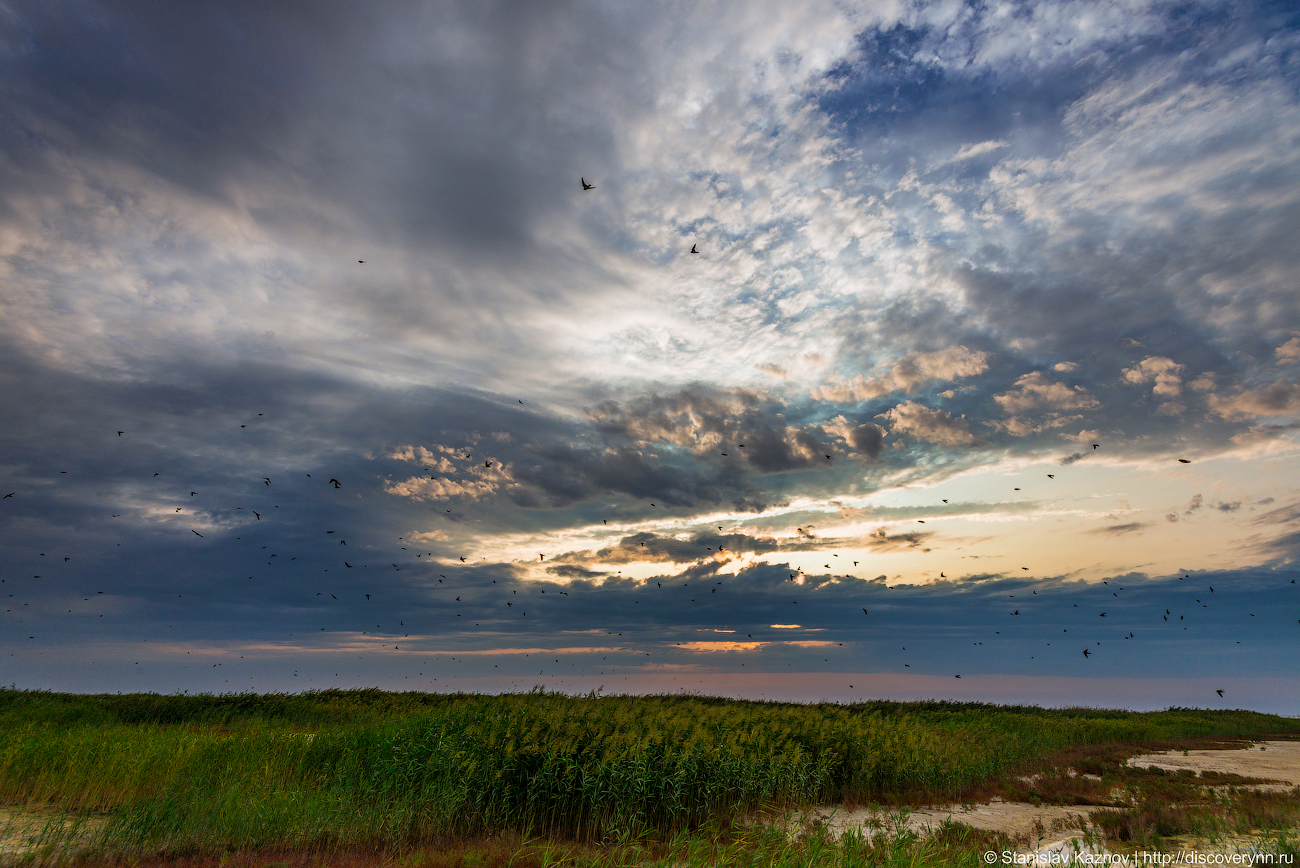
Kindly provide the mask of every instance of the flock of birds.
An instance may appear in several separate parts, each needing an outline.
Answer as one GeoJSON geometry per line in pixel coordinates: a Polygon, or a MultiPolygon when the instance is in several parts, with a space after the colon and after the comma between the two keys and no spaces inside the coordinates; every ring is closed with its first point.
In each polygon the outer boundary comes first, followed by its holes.
{"type": "MultiPolygon", "coordinates": [[[[449,597],[456,591],[453,603],[449,604],[450,608],[469,609],[472,605],[481,612],[481,605],[484,592],[496,593],[498,605],[503,602],[507,615],[517,614],[521,618],[527,617],[528,590],[539,590],[536,586],[530,588],[527,584],[504,577],[499,585],[497,579],[491,579],[489,585],[483,580],[491,578],[489,574],[480,569],[488,564],[471,563],[465,555],[458,555],[452,562],[456,568],[464,568],[464,572],[458,574],[453,573],[439,561],[435,561],[435,554],[431,551],[419,551],[413,542],[399,537],[391,560],[385,559],[384,563],[374,565],[376,570],[390,570],[400,572],[403,568],[403,558],[408,569],[413,565],[425,567],[422,575],[433,593],[446,592],[449,597]],[[476,597],[472,600],[462,600],[467,595],[476,597]],[[525,596],[520,596],[520,589],[525,590],[525,596]],[[496,592],[490,591],[493,585],[497,586],[496,592]],[[450,572],[436,572],[440,568],[450,572]]],[[[361,562],[370,560],[369,555],[364,553],[359,557],[339,555],[339,548],[348,546],[348,542],[336,528],[324,527],[316,531],[327,547],[328,555],[323,551],[317,551],[314,558],[304,558],[304,562],[319,563],[323,561],[333,563],[335,568],[335,576],[327,578],[330,571],[330,567],[324,567],[321,580],[325,587],[315,593],[311,604],[317,611],[324,612],[326,606],[337,604],[341,607],[351,606],[362,607],[371,602],[376,580],[371,577],[372,590],[368,592],[357,590],[358,580],[340,577],[339,569],[343,570],[343,576],[351,575],[347,572],[356,569],[369,571],[372,565],[361,562]],[[341,599],[339,593],[344,595],[341,599]]],[[[712,606],[719,606],[719,591],[723,591],[723,597],[732,586],[720,581],[714,581],[715,577],[702,578],[697,576],[695,583],[696,590],[691,592],[691,581],[681,581],[681,588],[686,589],[681,595],[680,605],[694,604],[699,605],[708,604],[712,606]],[[709,591],[706,596],[704,590],[709,591]]],[[[704,548],[707,554],[701,556],[700,561],[709,559],[717,561],[732,554],[725,549],[728,544],[733,545],[733,550],[746,547],[744,534],[728,534],[719,536],[697,536],[696,543],[704,548]]],[[[299,555],[295,554],[281,559],[281,552],[273,549],[281,548],[271,540],[257,548],[251,548],[259,544],[266,534],[259,534],[259,538],[245,543],[260,564],[265,557],[264,564],[274,571],[277,563],[286,564],[297,562],[299,555]]],[[[236,506],[230,509],[230,519],[225,522],[226,529],[243,526],[246,530],[250,528],[248,522],[240,523],[233,519],[235,513],[243,511],[252,516],[251,530],[258,528],[265,519],[269,521],[274,517],[283,514],[274,512],[280,509],[279,504],[272,503],[269,508],[265,505],[261,505],[261,511],[251,506],[236,506]],[[270,511],[274,515],[264,515],[270,511]]],[[[649,532],[626,537],[621,545],[635,553],[637,549],[646,549],[645,556],[647,560],[654,560],[654,551],[663,545],[679,544],[678,540],[659,537],[649,532]],[[628,545],[635,541],[635,546],[628,545]]],[[[380,642],[380,647],[387,650],[390,644],[393,651],[401,651],[400,641],[409,639],[410,634],[404,623],[404,619],[400,618],[398,628],[383,629],[382,622],[374,624],[375,637],[386,637],[389,641],[380,642]]],[[[1050,593],[1048,586],[1042,586],[1043,594],[1039,595],[1039,589],[1031,589],[1032,593],[1026,602],[1013,606],[1007,617],[1015,618],[1023,617],[1021,607],[1026,607],[1024,614],[1029,614],[1028,606],[1044,600],[1050,593]],[[1039,600],[1033,601],[1036,596],[1039,600]]],[[[543,605],[541,598],[551,591],[550,598],[558,602],[560,597],[570,598],[570,590],[561,590],[559,585],[552,583],[540,588],[540,593],[535,596],[533,606],[543,605]]],[[[662,576],[658,580],[647,580],[640,585],[641,590],[649,591],[652,581],[656,592],[674,593],[676,582],[669,582],[667,589],[662,576]]],[[[1162,616],[1163,623],[1181,624],[1183,629],[1187,629],[1185,613],[1175,614],[1172,608],[1166,608],[1162,616]],[[1178,621],[1170,622],[1171,617],[1176,617],[1178,621]]],[[[812,578],[802,568],[796,567],[788,575],[787,581],[802,587],[812,578]]],[[[264,496],[280,491],[273,486],[272,478],[267,476],[258,477],[264,496]]],[[[314,482],[329,490],[338,491],[343,488],[343,483],[337,477],[330,477],[325,483],[314,482]]],[[[1112,590],[1108,581],[1103,581],[1104,593],[1111,593],[1112,597],[1118,600],[1125,587],[1116,585],[1112,590]]],[[[588,593],[598,593],[599,586],[588,583],[576,582],[566,586],[572,589],[581,587],[588,593]]],[[[23,604],[11,603],[5,611],[6,615],[23,615],[21,609],[30,605],[30,601],[23,604]]],[[[1102,641],[1094,639],[1092,646],[1082,648],[1082,657],[1089,660],[1094,654],[1094,648],[1102,648],[1102,641]]],[[[595,185],[587,182],[584,177],[580,179],[583,191],[595,190],[595,185]]],[[[210,507],[205,510],[190,510],[195,514],[215,515],[217,511],[210,507]]],[[[833,569],[831,563],[825,563],[826,575],[835,580],[841,577],[829,571],[833,569]]],[[[729,601],[721,604],[734,612],[740,601],[729,601]]],[[[1121,637],[1124,642],[1137,638],[1133,632],[1127,630],[1121,637]]],[[[208,538],[197,528],[188,528],[195,537],[203,539],[208,538]]],[[[8,500],[15,497],[18,492],[11,492],[1,496],[0,500],[8,500]]],[[[616,629],[604,631],[610,636],[622,636],[622,632],[616,629]]],[[[474,462],[472,453],[467,452],[460,458],[465,461],[474,462]]],[[[173,515],[185,513],[185,506],[175,506],[173,515]]],[[[1107,618],[1107,610],[1099,608],[1096,614],[1099,618],[1107,618]]],[[[806,537],[811,539],[811,533],[799,528],[800,539],[806,537]]],[[[199,489],[188,490],[190,499],[199,496],[199,489]]],[[[367,618],[366,629],[360,631],[362,636],[371,636],[367,618]]],[[[538,564],[545,563],[546,559],[545,553],[538,553],[538,564]]],[[[866,607],[860,607],[864,617],[870,618],[870,610],[866,607]]],[[[494,462],[489,458],[483,464],[484,469],[490,469],[494,462]]],[[[1196,598],[1197,604],[1208,609],[1209,603],[1196,598]]],[[[1182,582],[1191,578],[1190,574],[1178,576],[1178,581],[1182,582]]],[[[464,659],[459,659],[454,655],[448,655],[452,662],[461,663],[464,659]]],[[[689,253],[699,254],[697,245],[693,243],[689,253]]],[[[128,433],[124,430],[117,430],[116,434],[119,439],[128,433]]],[[[453,612],[455,618],[462,618],[467,612],[453,612]]],[[[788,600],[790,605],[798,605],[800,600],[796,598],[788,600]]],[[[1178,462],[1185,465],[1191,463],[1189,459],[1179,458],[1178,462]]],[[[71,556],[64,556],[61,561],[66,564],[72,560],[71,556]]],[[[483,623],[483,619],[474,622],[474,627],[481,627],[483,623]]],[[[1213,586],[1208,586],[1207,595],[1215,593],[1213,586]]],[[[34,574],[33,579],[39,581],[44,574],[34,574]]],[[[754,633],[746,633],[746,638],[753,641],[754,633]]],[[[238,542],[243,542],[242,534],[233,538],[238,542]]],[[[1224,691],[1220,689],[1215,691],[1220,697],[1224,697],[1224,691]]],[[[111,514],[112,518],[122,518],[122,513],[111,514]]],[[[856,579],[851,574],[844,574],[844,579],[856,579]]],[[[247,580],[257,581],[256,575],[249,575],[247,580]]],[[[743,443],[738,443],[736,449],[746,449],[743,443]]],[[[1091,449],[1096,450],[1100,448],[1100,444],[1094,443],[1091,449]]],[[[156,471],[151,478],[159,478],[162,474],[156,471]]],[[[317,632],[325,632],[328,628],[322,625],[317,632]]],[[[1048,479],[1055,480],[1056,474],[1047,474],[1048,479]]],[[[1062,626],[1062,632],[1068,634],[1070,628],[1062,626]]],[[[972,642],[975,647],[983,646],[983,642],[972,642]]],[[[940,579],[947,579],[946,573],[940,572],[940,579]]],[[[26,623],[26,617],[19,617],[19,623],[26,623]]],[[[538,674],[545,675],[546,671],[544,665],[538,674]]],[[[84,597],[83,602],[91,602],[91,596],[84,597]]],[[[353,615],[360,616],[362,611],[358,608],[353,615]]],[[[14,595],[6,590],[8,599],[12,599],[14,595]]],[[[246,428],[249,423],[240,423],[240,428],[246,428]]],[[[729,452],[721,452],[722,457],[729,457],[729,452]]],[[[292,520],[281,524],[292,525],[296,522],[292,520]]],[[[829,453],[824,456],[828,461],[833,458],[829,453]]],[[[954,678],[960,679],[963,675],[955,673],[954,678]]],[[[8,584],[8,579],[0,579],[1,583],[8,584]]],[[[104,591],[96,591],[96,596],[103,595],[104,591]]],[[[554,657],[554,663],[560,663],[560,658],[554,657]]],[[[910,669],[910,663],[904,663],[904,668],[910,669]]],[[[639,605],[641,600],[633,600],[634,605],[639,605]]],[[[1029,571],[1029,567],[1021,567],[1021,571],[1029,571]]],[[[723,533],[723,527],[719,524],[718,531],[723,533]]],[[[306,479],[312,479],[311,474],[305,474],[306,479]]],[[[603,519],[603,524],[608,526],[608,519],[603,519]]],[[[677,642],[675,647],[682,647],[683,643],[677,642]]],[[[608,654],[600,659],[607,662],[608,654]]],[[[855,567],[859,565],[859,561],[852,561],[855,567]]],[[[365,260],[358,260],[358,264],[365,264],[365,260]]],[[[832,558],[838,558],[839,554],[832,554],[832,558]]],[[[34,633],[27,638],[36,639],[34,633]]],[[[995,635],[1001,635],[1001,631],[995,631],[995,635]]],[[[924,520],[918,519],[919,523],[925,524],[924,520]]],[[[742,593],[746,593],[748,589],[742,588],[742,593]]],[[[40,553],[40,557],[46,557],[45,553],[40,553]]],[[[891,589],[889,585],[885,584],[885,589],[891,589]]],[[[649,652],[642,652],[647,656],[651,656],[649,652]]],[[[524,656],[531,657],[531,651],[524,656]]],[[[68,609],[69,614],[73,613],[73,609],[68,609]]],[[[1073,608],[1078,608],[1078,604],[1073,604],[1073,608]]],[[[352,627],[361,626],[357,622],[352,627]]],[[[1014,599],[1015,595],[1011,593],[1010,598],[1014,599]]],[[[223,665],[217,662],[214,667],[223,665]]],[[[301,542],[299,537],[294,543],[301,542]]],[[[277,496],[270,499],[282,499],[277,496]]],[[[178,600],[184,596],[178,594],[178,600]]],[[[602,668],[601,675],[606,674],[602,668]]],[[[294,676],[299,675],[295,669],[294,676]]],[[[436,480],[437,475],[430,478],[436,480]]],[[[904,652],[907,647],[902,646],[904,652]]],[[[1255,617],[1253,613],[1249,617],[1255,617]]]]}
{"type": "MultiPolygon", "coordinates": [[[[448,602],[448,607],[469,610],[452,613],[456,619],[476,611],[482,614],[485,595],[495,594],[497,605],[504,604],[507,616],[516,614],[521,618],[526,617],[530,598],[534,607],[545,604],[543,599],[550,590],[550,598],[560,602],[561,597],[568,598],[579,589],[586,594],[599,594],[599,586],[589,583],[571,583],[566,591],[555,583],[539,583],[541,587],[503,577],[499,580],[491,577],[491,571],[481,569],[486,565],[486,558],[480,557],[481,563],[473,563],[465,554],[445,559],[457,568],[465,568],[461,573],[435,571],[439,568],[449,569],[433,551],[421,550],[412,542],[399,537],[390,559],[373,565],[374,569],[398,572],[413,565],[425,567],[422,575],[433,593],[446,592],[448,596],[454,595],[454,601],[448,602]],[[473,599],[462,599],[471,595],[473,599]]],[[[326,586],[321,590],[317,591],[310,605],[323,614],[328,607],[337,604],[345,614],[344,618],[351,621],[351,632],[359,632],[356,628],[365,627],[359,630],[360,634],[375,639],[386,639],[378,645],[383,650],[401,651],[401,641],[409,640],[411,629],[405,627],[404,618],[399,618],[399,627],[385,630],[382,623],[375,623],[373,637],[368,623],[357,623],[363,615],[363,607],[374,599],[375,587],[392,588],[388,582],[376,581],[375,574],[365,581],[373,586],[370,592],[358,590],[358,580],[347,577],[349,571],[356,569],[369,571],[373,566],[368,563],[370,552],[365,552],[358,558],[339,554],[340,547],[348,547],[348,542],[337,528],[325,527],[316,529],[328,549],[315,552],[316,557],[303,559],[316,564],[333,560],[335,579],[327,578],[331,568],[327,565],[322,570],[322,580],[326,586]],[[339,567],[344,571],[340,576],[339,567]]],[[[728,583],[716,580],[716,576],[706,577],[698,576],[693,583],[696,590],[691,591],[692,581],[684,581],[680,583],[681,592],[676,599],[676,606],[708,605],[712,608],[723,606],[735,611],[741,602],[734,598],[725,601],[717,596],[721,590],[725,597],[735,584],[746,595],[752,594],[753,589],[743,587],[743,583],[728,583]]],[[[705,550],[699,561],[710,560],[718,561],[733,556],[733,552],[747,548],[745,534],[735,531],[724,531],[723,525],[717,525],[718,535],[697,535],[694,542],[705,550]]],[[[260,545],[266,534],[259,534],[257,539],[250,539],[246,544],[250,553],[272,570],[263,573],[262,581],[271,581],[277,564],[292,564],[298,561],[300,555],[275,550],[280,547],[272,541],[260,545]]],[[[253,517],[253,523],[226,522],[226,528],[242,526],[246,530],[258,530],[264,520],[269,521],[286,513],[280,512],[280,503],[262,504],[237,505],[229,509],[232,521],[240,510],[253,517]]],[[[624,537],[621,547],[634,553],[639,549],[646,551],[640,553],[647,560],[654,560],[656,552],[669,545],[680,545],[680,541],[672,538],[660,537],[652,533],[639,533],[624,537]]],[[[1045,602],[1052,590],[1043,585],[1040,589],[1030,588],[1031,593],[1025,602],[1013,605],[1007,617],[1018,618],[1031,613],[1027,608],[1022,614],[1022,607],[1045,602]]],[[[785,580],[801,588],[811,581],[814,587],[819,584],[815,575],[811,575],[801,567],[793,567],[785,580]]],[[[259,476],[256,484],[258,490],[263,492],[262,499],[283,500],[277,493],[282,486],[273,487],[273,479],[268,476],[259,476]]],[[[670,580],[666,585],[662,576],[657,579],[644,581],[639,588],[649,593],[652,581],[655,592],[672,594],[679,583],[670,580]]],[[[1161,617],[1163,623],[1170,623],[1187,631],[1186,613],[1175,613],[1172,608],[1166,608],[1161,617]]],[[[1112,588],[1108,580],[1103,580],[1098,590],[1100,594],[1110,593],[1113,599],[1118,600],[1126,587],[1117,585],[1112,588]]],[[[336,477],[330,477],[324,483],[313,481],[312,485],[319,484],[329,491],[338,491],[343,488],[343,483],[336,477]]],[[[1092,647],[1083,647],[1082,656],[1089,660],[1094,654],[1094,648],[1102,648],[1102,640],[1093,639],[1092,647]]],[[[1209,609],[1209,596],[1215,593],[1214,587],[1207,585],[1206,598],[1196,598],[1196,605],[1209,609]]],[[[5,611],[7,615],[18,614],[20,623],[25,623],[21,609],[29,604],[24,602],[16,612],[12,603],[5,611]]],[[[827,571],[824,575],[831,579],[838,579],[842,576],[835,573],[832,563],[821,564],[827,571]]],[[[605,675],[609,666],[608,654],[601,656],[600,674],[605,675]]],[[[191,514],[213,516],[216,511],[209,508],[196,510],[190,509],[191,514]]],[[[763,635],[756,642],[752,631],[744,634],[754,646],[765,642],[763,635]]],[[[797,539],[812,539],[812,533],[799,527],[797,539]]],[[[473,464],[475,460],[471,452],[467,452],[458,456],[463,461],[473,464]]],[[[1136,636],[1132,631],[1124,631],[1120,638],[1124,641],[1134,640],[1136,636]]],[[[789,595],[788,604],[797,606],[800,602],[797,593],[789,595]]],[[[199,490],[185,486],[189,498],[199,497],[199,490]]],[[[1107,618],[1107,610],[1099,606],[1096,615],[1100,618],[1107,618]]],[[[206,539],[205,535],[192,526],[189,531],[197,537],[206,539]]],[[[175,505],[173,515],[185,513],[185,507],[175,505]]],[[[622,632],[615,629],[604,631],[611,636],[621,636],[622,632]]],[[[447,657],[454,663],[464,663],[463,658],[457,658],[454,654],[447,657]]],[[[546,553],[538,553],[538,564],[546,563],[546,553]]],[[[18,492],[10,492],[0,497],[4,501],[14,497],[18,492]]],[[[486,619],[480,615],[480,620],[473,621],[474,627],[481,627],[486,619]]],[[[870,618],[870,610],[865,606],[860,608],[864,617],[870,618]]],[[[483,462],[483,468],[491,468],[494,462],[489,458],[483,462]]],[[[1190,574],[1178,576],[1179,583],[1191,578],[1190,574]]],[[[892,590],[899,586],[884,583],[884,590],[892,590]]],[[[62,556],[62,564],[72,561],[72,556],[62,556]]],[[[291,526],[298,523],[294,518],[282,524],[291,526]]],[[[844,572],[843,579],[856,579],[853,575],[844,572]]],[[[547,675],[545,665],[538,671],[538,675],[547,675]]],[[[242,533],[234,538],[236,542],[244,542],[242,533]]],[[[257,575],[249,575],[246,580],[257,581],[257,575]]],[[[154,472],[151,477],[158,480],[162,473],[154,472]]],[[[326,632],[328,626],[320,626],[317,632],[326,632]]],[[[830,553],[830,561],[838,557],[839,553],[830,553]]],[[[1183,465],[1191,462],[1187,459],[1177,459],[1183,465]]],[[[972,646],[981,647],[984,643],[977,640],[972,646]]],[[[735,448],[744,450],[745,444],[736,444],[735,448]]],[[[32,579],[40,580],[43,574],[35,574],[32,579]]],[[[947,579],[946,573],[940,572],[940,579],[947,579]]],[[[1076,619],[1069,622],[1078,625],[1077,616],[1082,613],[1076,613],[1076,619]]],[[[1069,627],[1062,627],[1062,633],[1069,633],[1069,627]]],[[[126,432],[117,430],[117,436],[122,437],[126,432]]],[[[123,513],[116,513],[111,518],[120,518],[123,513]]],[[[91,602],[91,598],[87,595],[82,602],[91,602]]],[[[859,566],[860,561],[851,561],[854,567],[859,566]]],[[[608,519],[602,519],[603,526],[608,526],[608,519]]],[[[1056,479],[1055,474],[1047,474],[1049,479],[1056,479]]],[[[683,647],[683,642],[677,642],[674,647],[683,647]]],[[[641,600],[635,599],[632,604],[640,605],[641,600]]],[[[311,474],[304,474],[306,480],[312,479],[311,474]]],[[[289,544],[301,543],[300,537],[289,544]]],[[[1022,566],[1020,570],[1028,572],[1030,568],[1022,566]]],[[[645,656],[651,656],[651,652],[639,652],[645,656]]],[[[910,669],[910,663],[904,663],[903,668],[910,669]]],[[[1218,696],[1223,697],[1223,690],[1217,690],[1218,696]]],[[[1016,599],[1016,594],[1008,594],[1010,599],[1016,599]]],[[[960,679],[963,675],[955,673],[954,678],[960,679]]],[[[336,624],[335,629],[340,630],[343,626],[336,624]]],[[[213,667],[221,667],[223,663],[216,663],[213,667]]],[[[553,662],[560,663],[560,658],[556,657],[553,662]]],[[[0,582],[8,583],[8,579],[0,579],[0,582]]],[[[102,595],[104,591],[97,591],[95,595],[102,595]]],[[[27,637],[35,640],[35,633],[27,637]]],[[[6,592],[11,600],[14,594],[6,592]]],[[[770,616],[766,616],[761,619],[766,622],[770,616]]],[[[248,423],[244,423],[239,427],[246,428],[248,423]]],[[[1000,630],[993,635],[1002,636],[1000,630]]],[[[293,677],[299,677],[296,669],[293,677]]],[[[1095,450],[1100,444],[1093,444],[1095,450]]],[[[418,675],[423,677],[424,673],[420,671],[418,675]]],[[[1078,604],[1073,604],[1073,608],[1078,608],[1078,604]]],[[[906,653],[906,645],[901,648],[906,653]]],[[[767,634],[773,635],[770,628],[767,634]]],[[[177,595],[179,600],[184,595],[177,595]]],[[[1031,660],[1037,655],[1030,655],[1031,660]]],[[[212,525],[219,524],[213,520],[212,525]]],[[[770,605],[766,611],[771,612],[770,605]]],[[[335,622],[341,619],[334,617],[335,622]]],[[[434,663],[439,661],[435,656],[434,663]]]]}

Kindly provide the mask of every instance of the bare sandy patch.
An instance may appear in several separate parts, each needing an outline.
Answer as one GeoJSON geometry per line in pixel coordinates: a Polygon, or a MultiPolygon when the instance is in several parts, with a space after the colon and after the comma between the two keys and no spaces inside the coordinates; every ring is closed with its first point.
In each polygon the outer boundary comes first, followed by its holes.
{"type": "Polygon", "coordinates": [[[978,829],[1000,833],[1027,841],[1032,847],[1042,847],[1044,842],[1062,840],[1080,836],[1089,827],[1088,814],[1094,811],[1110,811],[1119,809],[1099,806],[1057,806],[1005,801],[996,798],[986,804],[929,806],[901,811],[886,811],[861,808],[851,811],[841,807],[822,807],[811,809],[793,818],[797,824],[814,823],[825,827],[830,834],[837,837],[852,828],[868,838],[882,830],[890,830],[901,827],[922,834],[936,830],[946,821],[956,822],[978,829]]]}
{"type": "Polygon", "coordinates": [[[1276,783],[1252,787],[1263,790],[1287,790],[1300,784],[1300,741],[1267,741],[1246,749],[1228,750],[1209,750],[1169,751],[1164,753],[1141,755],[1127,760],[1130,767],[1150,768],[1154,767],[1172,771],[1187,770],[1198,772],[1216,772],[1266,780],[1276,783]]]}
{"type": "Polygon", "coordinates": [[[52,810],[27,808],[20,806],[0,806],[0,864],[7,865],[18,863],[56,861],[88,848],[91,842],[103,829],[105,821],[102,817],[78,817],[52,810]]]}

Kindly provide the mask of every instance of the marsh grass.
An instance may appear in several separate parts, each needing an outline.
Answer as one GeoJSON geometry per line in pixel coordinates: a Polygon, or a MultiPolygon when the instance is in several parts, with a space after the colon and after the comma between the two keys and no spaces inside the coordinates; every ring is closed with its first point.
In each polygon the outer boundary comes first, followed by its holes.
{"type": "MultiPolygon", "coordinates": [[[[333,691],[297,695],[83,696],[0,690],[0,802],[103,817],[96,852],[202,858],[222,853],[278,851],[288,853],[365,852],[407,854],[503,834],[618,849],[629,841],[685,841],[687,859],[718,859],[719,847],[734,846],[775,859],[774,840],[738,845],[749,833],[700,838],[702,828],[731,828],[739,816],[801,804],[850,803],[897,805],[972,799],[1012,775],[1034,770],[1053,755],[1091,745],[1161,745],[1208,739],[1255,738],[1297,730],[1297,722],[1260,714],[1179,709],[1149,714],[950,703],[791,704],[735,701],[690,696],[576,697],[540,692],[499,696],[333,691]]],[[[820,865],[832,858],[805,838],[798,858],[820,865]]]]}

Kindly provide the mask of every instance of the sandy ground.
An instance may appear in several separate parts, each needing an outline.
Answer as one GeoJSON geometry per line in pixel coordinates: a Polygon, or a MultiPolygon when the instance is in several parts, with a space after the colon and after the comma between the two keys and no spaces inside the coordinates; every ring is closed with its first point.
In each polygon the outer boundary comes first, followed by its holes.
{"type": "Polygon", "coordinates": [[[1128,761],[1129,766],[1145,768],[1153,766],[1168,770],[1188,770],[1227,773],[1279,782],[1261,789],[1283,790],[1300,785],[1300,741],[1269,741],[1244,750],[1204,750],[1178,751],[1134,757],[1128,761]]]}
{"type": "MultiPolygon", "coordinates": [[[[1011,802],[995,799],[988,804],[935,806],[914,809],[907,813],[905,821],[906,828],[918,832],[935,829],[948,819],[979,829],[1000,832],[1013,836],[1026,836],[1036,849],[1044,843],[1080,835],[1087,824],[1087,814],[1092,811],[1117,809],[1091,806],[1068,807],[1011,802]]],[[[887,829],[896,824],[898,815],[863,809],[848,811],[842,808],[826,807],[811,810],[794,818],[795,823],[809,822],[820,823],[836,836],[849,829],[857,829],[871,836],[882,825],[887,829]]]]}
{"type": "Polygon", "coordinates": [[[54,854],[70,855],[102,828],[103,820],[95,818],[84,820],[74,829],[71,819],[54,811],[29,809],[21,807],[0,807],[0,864],[7,865],[29,858],[48,845],[54,854]]]}
{"type": "MultiPolygon", "coordinates": [[[[1092,811],[1118,809],[1099,807],[1068,807],[995,801],[971,806],[956,805],[934,806],[912,810],[904,821],[907,828],[918,832],[937,827],[948,819],[976,828],[1029,838],[1032,850],[1040,852],[1069,846],[1087,827],[1087,814],[1092,811]]],[[[1246,749],[1177,751],[1139,756],[1128,761],[1131,766],[1228,773],[1275,782],[1254,787],[1265,791],[1286,791],[1300,784],[1300,741],[1269,741],[1246,749]]],[[[842,808],[826,807],[811,810],[792,818],[795,825],[807,822],[821,823],[834,835],[856,828],[869,835],[882,826],[887,829],[898,822],[897,815],[863,809],[848,811],[842,808]]],[[[1202,849],[1204,841],[1169,841],[1178,849],[1202,849]]]]}

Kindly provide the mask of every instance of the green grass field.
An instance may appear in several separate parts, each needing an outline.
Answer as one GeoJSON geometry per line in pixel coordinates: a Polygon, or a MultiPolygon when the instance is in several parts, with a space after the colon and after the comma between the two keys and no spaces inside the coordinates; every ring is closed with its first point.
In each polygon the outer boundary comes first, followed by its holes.
{"type": "Polygon", "coordinates": [[[206,857],[220,854],[280,852],[303,858],[325,852],[412,853],[431,846],[462,853],[489,840],[509,840],[545,864],[539,841],[628,853],[650,842],[714,853],[700,863],[717,864],[718,854],[747,840],[751,853],[786,847],[757,833],[735,834],[737,819],[755,812],[816,803],[903,805],[966,800],[1016,776],[1032,772],[1063,752],[1099,745],[1171,746],[1193,740],[1300,735],[1300,721],[1254,713],[1180,709],[1151,713],[939,703],[783,704],[684,696],[574,697],[539,692],[500,696],[334,691],[294,695],[72,695],[0,690],[0,803],[106,817],[99,843],[105,853],[206,857]]]}

